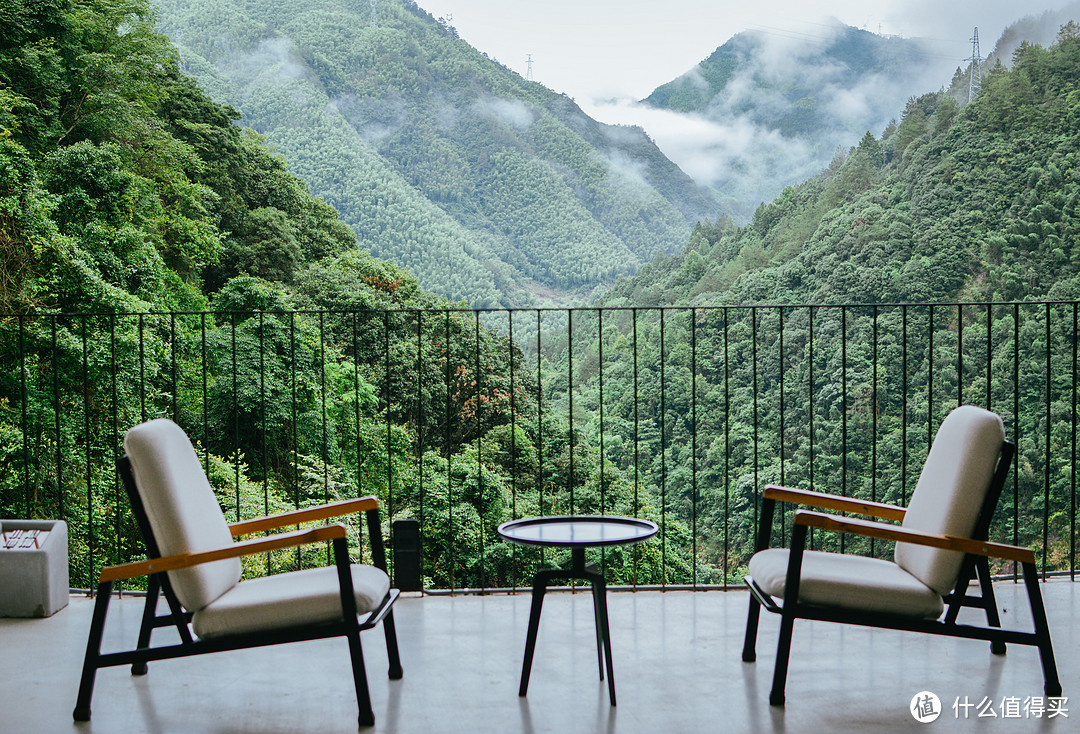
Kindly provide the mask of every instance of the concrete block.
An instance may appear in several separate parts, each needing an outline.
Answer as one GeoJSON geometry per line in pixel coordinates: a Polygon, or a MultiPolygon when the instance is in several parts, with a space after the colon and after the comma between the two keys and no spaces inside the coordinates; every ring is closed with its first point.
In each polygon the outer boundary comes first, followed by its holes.
{"type": "Polygon", "coordinates": [[[69,596],[68,541],[66,522],[50,520],[0,520],[1,537],[11,539],[29,534],[21,531],[47,531],[47,535],[24,542],[13,541],[6,544],[0,540],[0,617],[48,617],[68,605],[69,596]],[[4,547],[11,544],[17,547],[4,547]]]}

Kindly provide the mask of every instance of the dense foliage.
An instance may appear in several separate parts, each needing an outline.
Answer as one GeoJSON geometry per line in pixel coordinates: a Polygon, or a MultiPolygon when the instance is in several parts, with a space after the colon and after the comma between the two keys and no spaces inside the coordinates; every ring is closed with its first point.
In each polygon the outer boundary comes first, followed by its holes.
{"type": "Polygon", "coordinates": [[[570,99],[527,80],[468,46],[445,21],[440,24],[410,1],[394,0],[351,6],[329,0],[296,4],[231,0],[160,0],[163,28],[176,40],[186,68],[219,100],[235,105],[246,123],[261,132],[318,194],[335,206],[369,252],[409,268],[425,288],[476,307],[526,305],[583,293],[631,272],[659,252],[672,252],[682,245],[694,223],[720,211],[714,201],[659,152],[641,129],[602,125],[586,116],[570,99]]]}
{"type": "MultiPolygon", "coordinates": [[[[662,414],[654,399],[638,407],[607,405],[609,421],[665,422],[671,435],[654,435],[644,454],[656,458],[665,439],[670,467],[687,468],[691,434],[685,402],[692,375],[697,379],[699,525],[715,528],[708,544],[726,527],[748,552],[756,486],[749,476],[842,492],[899,501],[911,487],[933,431],[950,406],[961,400],[990,406],[1005,417],[1007,434],[1020,444],[1021,459],[995,529],[1001,538],[1034,544],[1043,532],[1039,519],[1048,516],[1048,565],[1062,564],[1068,553],[1072,472],[1068,465],[1075,330],[1072,306],[984,306],[981,302],[1076,299],[1080,292],[1080,104],[1076,73],[1080,65],[1080,31],[1068,23],[1053,48],[1021,45],[1010,71],[999,65],[984,75],[982,95],[961,109],[947,91],[910,99],[902,120],[878,138],[868,134],[823,174],[786,190],[741,229],[726,221],[699,225],[684,253],[656,261],[613,287],[602,300],[603,306],[760,305],[750,308],[696,312],[696,361],[691,362],[690,311],[668,314],[666,365],[669,394],[685,401],[662,414]],[[867,304],[846,309],[826,305],[867,304]]],[[[647,346],[639,378],[653,396],[659,384],[659,317],[643,310],[635,338],[647,346]]],[[[687,509],[679,517],[688,521],[692,495],[686,474],[666,486],[687,509]]],[[[612,395],[632,390],[627,374],[603,376],[612,395]]],[[[597,350],[598,333],[584,330],[589,339],[575,348],[579,354],[597,350]]],[[[624,329],[604,336],[604,351],[616,350],[624,329]]],[[[582,392],[596,389],[596,376],[583,378],[582,392]]]]}
{"type": "MultiPolygon", "coordinates": [[[[349,495],[375,493],[385,502],[384,520],[411,516],[422,520],[430,585],[507,585],[525,578],[525,565],[492,539],[495,524],[523,512],[561,507],[569,451],[565,422],[541,409],[520,349],[483,328],[475,314],[450,313],[450,303],[421,289],[414,276],[357,248],[355,234],[272,153],[258,134],[235,125],[237,111],[212,101],[180,67],[179,58],[142,0],[108,3],[80,0],[28,4],[2,0],[0,48],[0,315],[0,516],[61,516],[71,524],[73,583],[90,585],[95,568],[142,552],[113,468],[125,427],[150,417],[171,416],[189,431],[228,517],[246,517],[349,495]],[[531,447],[542,442],[543,464],[531,447]]],[[[646,503],[631,508],[625,482],[613,475],[602,479],[605,507],[649,514],[646,503]]],[[[656,578],[656,562],[628,559],[610,564],[615,579],[656,578]]],[[[589,488],[597,483],[582,450],[577,507],[589,507],[589,488]]],[[[271,569],[309,561],[317,549],[300,558],[283,553],[266,562],[271,569]]]]}

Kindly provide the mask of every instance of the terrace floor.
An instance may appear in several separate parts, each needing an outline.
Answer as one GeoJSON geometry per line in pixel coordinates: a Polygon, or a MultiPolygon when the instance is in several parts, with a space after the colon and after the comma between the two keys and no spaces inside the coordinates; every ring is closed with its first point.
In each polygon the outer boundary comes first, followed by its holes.
{"type": "MultiPolygon", "coordinates": [[[[743,664],[740,655],[748,596],[743,591],[608,593],[618,706],[609,706],[606,687],[598,678],[591,599],[587,593],[553,593],[546,598],[528,697],[520,699],[517,691],[530,599],[528,592],[514,595],[402,597],[395,607],[405,678],[388,682],[381,630],[369,631],[364,640],[378,732],[471,733],[607,732],[611,734],[705,732],[924,732],[907,711],[915,693],[929,689],[939,695],[945,711],[933,726],[944,732],[1075,732],[1080,704],[1080,585],[1057,579],[1043,585],[1064,695],[1076,697],[1068,718],[1002,718],[1001,703],[1008,697],[1042,696],[1042,676],[1036,649],[1013,645],[1005,657],[991,656],[987,643],[810,622],[796,623],[785,709],[769,707],[768,699],[779,619],[763,613],[756,664],[743,664]],[[989,697],[999,718],[956,715],[952,704],[966,699],[973,704],[989,697]]],[[[8,733],[238,733],[356,732],[356,710],[345,640],[319,641],[152,663],[146,677],[132,677],[126,668],[105,669],[98,674],[91,723],[75,725],[71,718],[92,607],[86,597],[72,597],[69,607],[45,620],[0,620],[0,731],[8,733]]],[[[143,600],[127,596],[112,605],[103,650],[108,651],[135,639],[143,600]]],[[[1031,629],[1023,586],[1006,581],[995,584],[1005,627],[1031,629]]]]}

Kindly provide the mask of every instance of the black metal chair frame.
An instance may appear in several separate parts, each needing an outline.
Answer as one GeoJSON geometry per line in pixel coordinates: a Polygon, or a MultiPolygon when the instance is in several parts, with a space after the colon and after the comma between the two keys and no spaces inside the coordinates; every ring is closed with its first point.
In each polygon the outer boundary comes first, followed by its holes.
{"type": "MultiPolygon", "coordinates": [[[[1050,698],[1062,695],[1033,552],[1027,548],[987,542],[989,527],[1015,453],[1015,445],[1006,440],[971,539],[923,533],[888,524],[809,511],[796,511],[792,532],[784,595],[781,605],[748,575],[744,579],[751,592],[742,660],[754,663],[758,623],[761,607],[782,617],[770,699],[772,705],[783,706],[793,626],[796,619],[816,620],[990,641],[993,654],[1005,654],[1006,643],[1034,646],[1039,650],[1044,676],[1044,691],[1050,698]],[[810,527],[965,552],[965,556],[953,591],[942,598],[948,606],[943,620],[928,620],[904,615],[866,612],[805,604],[798,601],[803,553],[810,527]],[[992,583],[988,558],[1011,560],[1021,564],[1032,613],[1034,632],[1001,629],[992,583]],[[988,621],[985,627],[956,623],[962,607],[983,608],[988,621]],[[979,581],[981,596],[969,595],[968,588],[973,578],[979,581]]],[[[757,552],[769,548],[775,506],[778,501],[830,510],[867,515],[886,520],[903,520],[904,508],[821,493],[771,486],[764,491],[756,548],[757,552]]]]}
{"type": "MultiPolygon", "coordinates": [[[[401,679],[402,673],[392,609],[399,592],[393,588],[376,608],[362,616],[357,613],[345,525],[337,524],[277,534],[236,543],[227,548],[191,554],[161,557],[135,484],[128,457],[119,458],[117,466],[146,546],[149,560],[104,568],[101,572],[77,701],[73,716],[76,721],[89,721],[91,714],[91,699],[98,669],[130,664],[132,675],[146,675],[149,662],[195,655],[340,636],[348,639],[361,726],[373,726],[374,720],[359,633],[382,622],[388,654],[390,679],[401,679]],[[344,618],[339,622],[287,627],[276,630],[201,640],[192,636],[189,625],[193,614],[183,609],[165,572],[232,557],[238,557],[328,541],[332,543],[344,618]],[[148,576],[148,589],[136,649],[102,654],[101,643],[114,582],[119,580],[148,576]],[[153,630],[164,627],[175,627],[180,637],[180,643],[150,647],[153,630]],[[164,597],[170,611],[159,615],[157,609],[159,598],[164,597]]],[[[387,571],[377,500],[365,497],[233,524],[229,528],[238,536],[361,512],[365,513],[373,565],[387,571]]]]}

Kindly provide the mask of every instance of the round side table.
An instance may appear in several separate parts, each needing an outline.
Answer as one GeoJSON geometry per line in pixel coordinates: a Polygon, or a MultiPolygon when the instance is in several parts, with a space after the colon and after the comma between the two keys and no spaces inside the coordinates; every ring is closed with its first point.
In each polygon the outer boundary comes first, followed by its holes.
{"type": "Polygon", "coordinates": [[[616,705],[606,597],[606,584],[601,571],[593,564],[586,564],[584,558],[585,548],[634,544],[648,539],[657,533],[659,527],[651,521],[627,517],[595,515],[591,516],[555,516],[519,519],[501,524],[497,533],[512,543],[534,546],[567,547],[571,548],[571,566],[566,569],[545,568],[537,572],[533,581],[531,606],[525,652],[518,695],[524,697],[527,691],[544,595],[550,582],[556,580],[585,580],[590,583],[594,601],[594,611],[600,679],[604,679],[606,669],[610,703],[616,705]]]}

